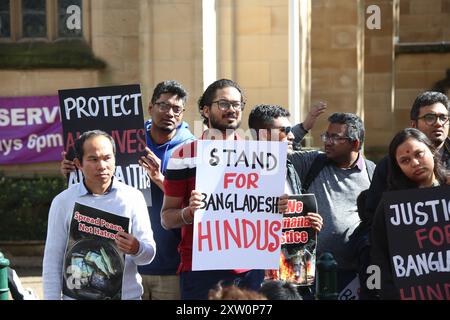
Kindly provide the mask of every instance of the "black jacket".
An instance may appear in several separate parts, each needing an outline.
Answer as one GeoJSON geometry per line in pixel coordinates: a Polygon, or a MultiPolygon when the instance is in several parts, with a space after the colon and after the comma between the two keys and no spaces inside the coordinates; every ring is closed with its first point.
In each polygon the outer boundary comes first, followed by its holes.
{"type": "Polygon", "coordinates": [[[294,195],[295,194],[302,194],[301,190],[302,188],[300,179],[291,161],[288,158],[287,163],[287,180],[292,189],[294,195]]]}
{"type": "Polygon", "coordinates": [[[388,244],[386,223],[385,220],[384,201],[381,201],[375,213],[371,230],[370,264],[380,266],[381,276],[381,283],[380,298],[384,300],[389,300],[393,299],[397,300],[400,299],[399,291],[394,284],[391,269],[388,244]]]}

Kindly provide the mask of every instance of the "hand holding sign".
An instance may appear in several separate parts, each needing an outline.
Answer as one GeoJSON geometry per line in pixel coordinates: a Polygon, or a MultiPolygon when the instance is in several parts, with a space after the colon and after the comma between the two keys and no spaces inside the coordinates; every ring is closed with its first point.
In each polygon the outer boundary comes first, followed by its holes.
{"type": "Polygon", "coordinates": [[[119,231],[118,233],[117,231],[115,242],[117,246],[123,253],[133,255],[137,254],[139,250],[140,246],[139,241],[131,234],[127,233],[123,231],[119,231]]]}
{"type": "Polygon", "coordinates": [[[317,232],[320,232],[323,226],[323,220],[321,216],[317,213],[309,212],[308,214],[307,212],[307,217],[310,223],[312,228],[317,232]]]}
{"type": "Polygon", "coordinates": [[[288,197],[290,197],[286,194],[282,194],[284,195],[280,196],[278,204],[278,209],[279,213],[283,214],[287,211],[288,207],[288,197]]]}
{"type": "Polygon", "coordinates": [[[189,214],[192,219],[194,218],[194,214],[196,210],[202,207],[202,197],[203,197],[202,193],[196,190],[192,190],[190,199],[189,200],[189,210],[190,208],[189,214]]]}
{"type": "Polygon", "coordinates": [[[76,169],[74,162],[66,159],[67,152],[63,151],[61,153],[62,158],[61,165],[60,169],[62,174],[65,176],[70,174],[70,173],[75,171],[76,169]]]}
{"type": "Polygon", "coordinates": [[[145,147],[146,155],[147,156],[141,156],[141,159],[139,160],[139,164],[145,169],[150,179],[157,185],[162,189],[163,189],[163,185],[164,177],[162,173],[161,172],[161,160],[147,147],[145,147]]]}

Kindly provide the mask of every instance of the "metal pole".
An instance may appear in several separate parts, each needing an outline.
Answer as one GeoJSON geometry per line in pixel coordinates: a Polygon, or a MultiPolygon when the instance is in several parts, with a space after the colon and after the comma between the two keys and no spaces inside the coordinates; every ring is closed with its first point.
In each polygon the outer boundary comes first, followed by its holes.
{"type": "Polygon", "coordinates": [[[0,252],[0,300],[9,300],[9,296],[8,275],[8,268],[10,264],[9,260],[4,257],[3,253],[0,252]]]}
{"type": "Polygon", "coordinates": [[[319,258],[316,265],[317,270],[316,289],[316,300],[337,300],[338,296],[337,289],[337,263],[331,253],[325,252],[319,258]]]}

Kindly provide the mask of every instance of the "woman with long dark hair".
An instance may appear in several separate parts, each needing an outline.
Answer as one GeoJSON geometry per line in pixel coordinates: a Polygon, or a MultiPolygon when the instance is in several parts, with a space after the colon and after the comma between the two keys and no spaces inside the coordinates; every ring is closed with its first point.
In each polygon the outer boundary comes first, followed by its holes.
{"type": "MultiPolygon", "coordinates": [[[[444,185],[447,184],[447,175],[435,154],[435,147],[425,134],[418,130],[413,128],[408,128],[397,133],[391,142],[389,148],[389,164],[388,187],[388,191],[418,188],[424,188],[444,185]]],[[[394,285],[390,262],[385,217],[384,204],[382,200],[376,210],[372,228],[371,238],[372,242],[371,251],[371,264],[380,266],[381,272],[381,284],[380,297],[383,299],[399,299],[399,292],[394,285]]]]}
{"type": "Polygon", "coordinates": [[[393,139],[389,147],[389,154],[390,170],[388,178],[388,182],[389,190],[397,190],[424,187],[436,186],[446,184],[446,174],[438,158],[434,156],[436,151],[435,147],[425,134],[418,130],[413,128],[406,128],[398,133],[393,139]]]}

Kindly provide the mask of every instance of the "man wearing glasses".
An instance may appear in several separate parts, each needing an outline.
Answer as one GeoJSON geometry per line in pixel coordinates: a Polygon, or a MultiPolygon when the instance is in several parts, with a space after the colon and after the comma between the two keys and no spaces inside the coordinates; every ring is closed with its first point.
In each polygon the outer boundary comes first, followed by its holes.
{"type": "MultiPolygon", "coordinates": [[[[299,125],[301,130],[301,137],[298,136],[294,137],[293,130],[289,120],[290,113],[280,106],[274,105],[257,105],[250,111],[248,122],[249,128],[253,130],[252,133],[256,140],[263,141],[279,141],[288,143],[288,154],[290,155],[294,152],[293,147],[294,138],[299,138],[300,142],[306,133],[306,128],[312,129],[318,116],[326,110],[326,104],[321,103],[313,106],[305,121],[299,125]]],[[[287,170],[285,189],[285,193],[293,195],[302,193],[300,179],[289,158],[286,164],[287,170]]],[[[318,233],[321,229],[323,223],[322,218],[319,213],[313,212],[308,212],[306,216],[310,223],[313,230],[318,233]]],[[[314,299],[313,288],[309,286],[295,286],[296,292],[297,290],[303,300],[310,300],[314,299]]],[[[303,255],[291,255],[291,259],[297,259],[303,255]]],[[[286,271],[285,267],[282,263],[280,266],[280,272],[286,271]]],[[[285,257],[290,256],[285,251],[285,257]]]]}
{"type": "MultiPolygon", "coordinates": [[[[163,187],[164,176],[162,175],[174,150],[181,144],[191,141],[195,138],[188,128],[188,124],[182,121],[188,94],[181,84],[173,80],[167,80],[157,84],[154,90],[148,108],[151,119],[145,123],[146,139],[146,155],[141,157],[139,162],[146,170],[151,180],[151,187],[152,207],[147,207],[157,248],[155,257],[151,264],[137,267],[142,277],[142,283],[144,290],[143,299],[156,300],[175,300],[180,298],[179,278],[176,273],[180,260],[177,248],[181,238],[181,233],[180,229],[166,230],[162,228],[160,214],[164,196],[163,187]]],[[[74,169],[73,162],[64,159],[61,164],[61,171],[65,174],[74,169]]]]}
{"type": "Polygon", "coordinates": [[[177,147],[194,139],[186,122],[182,121],[188,94],[181,84],[173,80],[160,82],[155,88],[148,109],[151,119],[145,123],[147,148],[146,149],[147,154],[141,158],[139,162],[146,170],[152,182],[152,205],[149,209],[149,213],[157,249],[157,253],[154,260],[151,264],[137,267],[142,276],[144,289],[143,299],[157,300],[180,299],[179,277],[177,271],[180,259],[178,251],[178,245],[181,240],[181,229],[165,230],[161,224],[161,211],[164,194],[163,183],[164,177],[162,173],[166,170],[170,157],[177,147]]]}
{"type": "MultiPolygon", "coordinates": [[[[433,142],[436,147],[437,152],[435,156],[439,157],[443,166],[450,171],[450,138],[448,137],[449,125],[449,104],[447,96],[439,92],[427,91],[417,96],[410,111],[411,127],[415,128],[421,131],[433,142]]],[[[387,156],[378,163],[368,194],[366,202],[366,215],[371,218],[377,207],[383,193],[387,188],[388,164],[387,156]]]]}
{"type": "Polygon", "coordinates": [[[354,252],[356,248],[350,237],[358,226],[360,222],[357,206],[357,198],[361,192],[369,187],[375,164],[363,157],[361,150],[364,140],[365,131],[363,123],[357,115],[350,113],[334,113],[328,118],[329,124],[326,132],[320,136],[324,145],[324,152],[314,151],[306,151],[294,152],[289,157],[302,182],[305,193],[315,193],[318,205],[318,210],[323,219],[323,226],[317,240],[317,256],[324,252],[332,253],[338,264],[338,292],[342,291],[356,276],[358,271],[358,263],[354,252]],[[311,178],[311,172],[315,173],[311,178]]]}
{"type": "MultiPolygon", "coordinates": [[[[427,91],[417,96],[410,111],[411,127],[416,128],[424,133],[435,145],[438,151],[435,156],[439,157],[444,167],[450,170],[450,139],[448,138],[449,122],[449,108],[447,96],[439,92],[427,91]]],[[[389,160],[387,155],[377,164],[370,187],[366,194],[367,195],[364,206],[363,223],[366,227],[362,229],[368,239],[368,237],[374,214],[381,199],[382,193],[388,189],[387,181],[389,160]]],[[[364,287],[364,289],[372,298],[376,294],[371,294],[364,287]]],[[[368,240],[366,246],[370,245],[368,240]]],[[[369,265],[370,261],[365,263],[369,265]]]]}
{"type": "MultiPolygon", "coordinates": [[[[165,195],[161,215],[161,222],[165,229],[182,228],[182,238],[179,248],[181,259],[179,268],[181,292],[181,299],[194,300],[207,300],[208,292],[219,283],[224,285],[235,284],[241,287],[253,290],[258,290],[264,278],[264,270],[220,270],[192,271],[192,263],[193,223],[195,210],[201,207],[201,193],[195,190],[196,165],[195,161],[197,144],[195,142],[185,144],[174,152],[165,171],[164,190],[165,195]]],[[[233,140],[238,140],[239,138],[235,131],[241,124],[242,114],[245,104],[242,91],[238,84],[229,79],[220,79],[210,84],[198,101],[199,110],[208,129],[202,134],[202,139],[233,140]]],[[[287,195],[283,200],[280,196],[279,207],[281,213],[287,210],[287,195]]]]}

